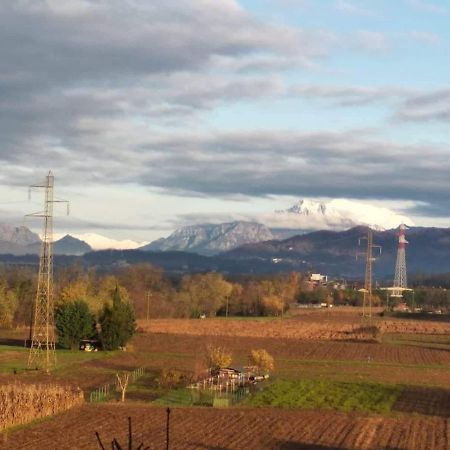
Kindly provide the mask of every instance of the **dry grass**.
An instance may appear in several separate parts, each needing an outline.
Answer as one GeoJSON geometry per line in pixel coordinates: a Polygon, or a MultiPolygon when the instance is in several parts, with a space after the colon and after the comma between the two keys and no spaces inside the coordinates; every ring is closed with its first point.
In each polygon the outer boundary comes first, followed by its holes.
{"type": "Polygon", "coordinates": [[[73,388],[74,387],[40,384],[22,384],[16,383],[0,386],[0,431],[12,426],[24,424],[43,417],[50,416],[73,407],[83,404],[84,400],[82,390],[73,388]]]}

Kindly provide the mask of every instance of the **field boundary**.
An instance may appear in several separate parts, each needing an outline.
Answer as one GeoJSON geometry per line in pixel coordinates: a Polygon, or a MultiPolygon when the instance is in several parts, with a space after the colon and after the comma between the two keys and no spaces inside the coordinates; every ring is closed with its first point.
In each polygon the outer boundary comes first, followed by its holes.
{"type": "MultiPolygon", "coordinates": [[[[105,384],[94,390],[89,393],[89,403],[105,401],[110,399],[112,394],[119,390],[118,382],[117,380],[114,382],[105,384]]],[[[132,384],[139,378],[145,374],[145,367],[140,367],[135,369],[129,373],[129,383],[132,384]]]]}

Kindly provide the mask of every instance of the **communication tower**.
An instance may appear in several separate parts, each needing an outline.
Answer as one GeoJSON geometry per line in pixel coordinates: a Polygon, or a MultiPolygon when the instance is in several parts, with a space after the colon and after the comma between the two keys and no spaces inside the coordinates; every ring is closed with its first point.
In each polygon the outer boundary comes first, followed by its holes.
{"type": "Polygon", "coordinates": [[[399,227],[399,235],[397,256],[396,263],[395,271],[394,284],[392,290],[391,297],[403,297],[403,291],[407,289],[407,278],[406,263],[405,250],[407,242],[405,235],[405,231],[407,228],[405,224],[401,224],[399,227]]]}

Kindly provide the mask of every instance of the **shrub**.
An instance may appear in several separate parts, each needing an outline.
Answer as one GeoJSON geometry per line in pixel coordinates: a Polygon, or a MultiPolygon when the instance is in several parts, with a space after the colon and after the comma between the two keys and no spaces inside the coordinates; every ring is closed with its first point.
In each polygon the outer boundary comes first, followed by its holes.
{"type": "Polygon", "coordinates": [[[258,369],[259,372],[266,373],[270,372],[274,370],[274,359],[267,351],[263,349],[257,350],[252,350],[249,356],[249,365],[254,366],[258,369]]]}
{"type": "Polygon", "coordinates": [[[159,379],[159,383],[161,387],[168,388],[172,388],[182,386],[185,382],[187,378],[184,372],[177,369],[170,369],[164,368],[161,373],[161,375],[159,379]]]}
{"type": "Polygon", "coordinates": [[[269,296],[262,297],[262,303],[264,315],[271,316],[277,316],[283,313],[284,305],[283,299],[281,297],[274,295],[269,296]]]}
{"type": "Polygon", "coordinates": [[[211,370],[216,371],[222,368],[227,367],[231,364],[232,360],[232,354],[223,347],[219,346],[207,346],[206,361],[207,365],[211,370]]]}
{"type": "Polygon", "coordinates": [[[80,299],[72,302],[65,303],[61,305],[56,309],[55,320],[55,324],[58,337],[58,342],[61,347],[71,349],[77,348],[81,339],[85,339],[93,337],[95,334],[95,319],[93,315],[89,310],[88,304],[80,299]]]}

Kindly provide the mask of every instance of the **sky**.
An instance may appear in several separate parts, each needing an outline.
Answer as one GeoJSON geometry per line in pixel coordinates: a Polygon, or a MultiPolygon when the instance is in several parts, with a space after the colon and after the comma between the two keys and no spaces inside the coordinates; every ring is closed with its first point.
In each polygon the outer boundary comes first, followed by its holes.
{"type": "MultiPolygon", "coordinates": [[[[450,62],[450,3],[436,0],[167,0],[158,3],[145,0],[0,0],[0,212],[3,222],[22,224],[24,215],[41,209],[42,193],[33,191],[29,201],[27,186],[42,181],[49,170],[54,171],[56,198],[71,200],[71,216],[64,217],[65,209],[56,207],[57,232],[95,232],[118,239],[151,240],[165,236],[181,225],[239,219],[257,220],[273,211],[287,208],[299,199],[347,199],[388,208],[411,218],[416,225],[450,227],[450,62]]],[[[26,225],[38,229],[40,224],[27,219],[26,225]]]]}

